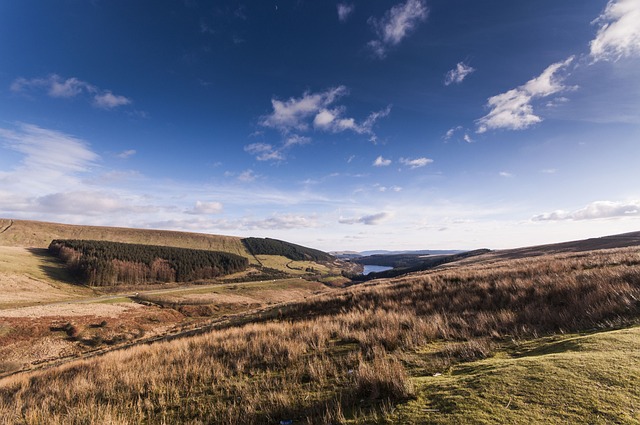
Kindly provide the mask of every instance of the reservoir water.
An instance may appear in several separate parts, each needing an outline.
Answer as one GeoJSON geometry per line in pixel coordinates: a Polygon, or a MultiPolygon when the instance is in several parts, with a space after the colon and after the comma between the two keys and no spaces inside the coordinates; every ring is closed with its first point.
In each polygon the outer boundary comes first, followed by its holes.
{"type": "Polygon", "coordinates": [[[367,275],[372,272],[380,272],[390,270],[394,267],[383,266],[373,265],[364,265],[363,275],[367,275]]]}

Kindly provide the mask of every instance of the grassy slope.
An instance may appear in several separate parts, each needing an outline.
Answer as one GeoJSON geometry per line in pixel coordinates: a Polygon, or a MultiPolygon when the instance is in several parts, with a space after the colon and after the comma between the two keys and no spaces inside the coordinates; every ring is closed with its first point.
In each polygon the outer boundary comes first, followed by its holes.
{"type": "Polygon", "coordinates": [[[92,226],[80,226],[32,221],[0,219],[0,246],[9,246],[47,248],[53,239],[77,239],[106,240],[118,242],[173,246],[178,247],[220,251],[234,253],[252,259],[242,243],[241,238],[229,236],[213,235],[183,232],[92,226]]]}
{"type": "Polygon", "coordinates": [[[93,292],[86,288],[76,285],[65,266],[58,260],[48,255],[45,249],[30,249],[15,247],[6,247],[0,246],[0,303],[0,308],[23,306],[43,302],[53,302],[85,296],[92,296],[93,292]]]}
{"type": "Polygon", "coordinates": [[[386,418],[389,423],[421,424],[482,423],[486,424],[581,423],[598,424],[621,423],[640,423],[640,326],[627,329],[534,340],[513,349],[501,350],[492,358],[456,365],[441,376],[426,376],[413,378],[417,394],[416,399],[401,405],[386,418]]]}

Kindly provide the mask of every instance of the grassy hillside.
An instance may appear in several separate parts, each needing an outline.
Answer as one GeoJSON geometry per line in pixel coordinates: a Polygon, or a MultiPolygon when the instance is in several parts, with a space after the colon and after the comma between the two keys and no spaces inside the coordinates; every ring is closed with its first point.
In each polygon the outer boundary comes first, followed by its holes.
{"type": "Polygon", "coordinates": [[[640,252],[636,247],[574,254],[560,254],[425,272],[385,281],[373,282],[276,307],[272,312],[247,317],[247,325],[222,327],[207,334],[111,353],[102,357],[0,380],[0,423],[52,424],[97,423],[154,423],[272,424],[291,420],[293,424],[448,423],[558,423],[636,423],[640,397],[635,385],[638,375],[637,348],[640,344],[637,327],[615,332],[601,332],[638,323],[640,313],[640,252]],[[569,334],[585,331],[592,332],[586,336],[569,334]]]}
{"type": "Polygon", "coordinates": [[[74,299],[84,296],[90,296],[94,294],[90,289],[78,286],[76,281],[68,271],[62,262],[51,256],[43,249],[8,247],[0,246],[0,295],[0,309],[29,305],[46,302],[53,302],[74,299]]]}
{"type": "Polygon", "coordinates": [[[640,424],[640,326],[627,329],[599,332],[586,335],[566,335],[523,342],[499,351],[490,358],[454,366],[441,375],[417,376],[412,381],[416,390],[415,399],[397,406],[395,410],[385,418],[387,422],[407,425],[428,424],[520,424],[524,425],[546,423],[581,424],[640,424]]]}
{"type": "Polygon", "coordinates": [[[251,259],[252,257],[245,248],[241,238],[229,236],[213,235],[183,232],[125,228],[69,225],[34,221],[0,219],[0,246],[47,248],[53,239],[69,239],[102,240],[117,242],[171,246],[185,248],[209,250],[227,252],[243,256],[251,259]]]}

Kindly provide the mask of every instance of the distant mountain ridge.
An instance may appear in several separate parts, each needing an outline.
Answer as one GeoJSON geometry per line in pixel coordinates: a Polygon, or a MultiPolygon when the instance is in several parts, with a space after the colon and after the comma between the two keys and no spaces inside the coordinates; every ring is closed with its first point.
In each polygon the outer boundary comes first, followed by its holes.
{"type": "Polygon", "coordinates": [[[350,258],[365,257],[377,255],[385,255],[383,256],[392,255],[454,255],[465,251],[463,250],[400,250],[396,251],[392,250],[369,250],[365,251],[331,251],[330,254],[338,258],[344,258],[342,259],[350,258]]]}

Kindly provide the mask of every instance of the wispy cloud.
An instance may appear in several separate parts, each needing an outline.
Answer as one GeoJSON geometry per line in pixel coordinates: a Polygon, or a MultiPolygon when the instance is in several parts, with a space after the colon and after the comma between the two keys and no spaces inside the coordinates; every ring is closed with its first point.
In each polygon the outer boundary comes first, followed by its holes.
{"type": "Polygon", "coordinates": [[[52,178],[58,175],[70,173],[83,172],[95,165],[100,157],[91,150],[86,142],[61,132],[46,129],[30,124],[19,124],[15,130],[0,128],[0,138],[4,146],[25,155],[17,171],[39,175],[43,175],[47,178],[52,178]]]}
{"type": "Polygon", "coordinates": [[[137,153],[136,150],[132,149],[131,149],[120,152],[116,156],[119,158],[123,159],[127,159],[136,154],[137,153]]]}
{"type": "Polygon", "coordinates": [[[244,171],[238,175],[238,180],[245,183],[252,182],[256,180],[257,176],[254,172],[253,170],[249,169],[244,171]]]}
{"type": "Polygon", "coordinates": [[[100,108],[105,109],[112,109],[121,106],[130,104],[131,100],[123,96],[115,95],[108,91],[101,94],[96,94],[94,97],[94,105],[100,108]]]}
{"type": "Polygon", "coordinates": [[[513,177],[513,174],[507,171],[503,171],[499,172],[499,174],[500,177],[508,178],[513,177]]]}
{"type": "Polygon", "coordinates": [[[378,38],[369,42],[367,47],[379,58],[384,58],[390,48],[396,46],[414,30],[420,22],[426,20],[428,13],[428,9],[423,0],[407,0],[405,3],[399,4],[387,11],[383,17],[378,19],[371,17],[368,22],[373,26],[378,38]]]}
{"type": "Polygon", "coordinates": [[[453,83],[459,84],[469,75],[475,71],[475,69],[468,65],[462,62],[459,62],[454,69],[451,70],[446,74],[444,84],[447,86],[453,83]]]}
{"type": "Polygon", "coordinates": [[[636,0],[610,0],[604,11],[593,23],[597,23],[600,27],[595,39],[590,42],[590,54],[594,61],[607,60],[611,60],[616,61],[622,58],[640,55],[640,1],[636,0]]]}
{"type": "Polygon", "coordinates": [[[374,225],[378,225],[387,220],[393,217],[394,214],[390,212],[380,212],[380,213],[350,218],[345,218],[341,217],[339,220],[339,223],[344,224],[357,224],[374,225]]]}
{"type": "Polygon", "coordinates": [[[85,94],[92,98],[92,104],[96,107],[103,109],[111,109],[132,103],[131,99],[124,96],[114,94],[109,90],[104,90],[92,84],[73,77],[65,79],[56,74],[52,74],[47,77],[27,79],[21,77],[14,80],[10,87],[13,92],[23,93],[40,90],[45,90],[48,96],[55,98],[71,98],[85,94]]]}
{"type": "Polygon", "coordinates": [[[250,144],[244,147],[245,152],[255,156],[257,160],[262,161],[280,161],[284,160],[284,156],[282,150],[277,148],[270,144],[258,142],[256,143],[250,144]]]}
{"type": "Polygon", "coordinates": [[[516,88],[488,99],[487,105],[490,109],[489,113],[477,121],[477,133],[483,133],[488,130],[499,129],[522,130],[542,121],[542,118],[534,114],[532,103],[534,99],[543,98],[572,88],[564,85],[564,76],[558,74],[572,63],[574,57],[572,56],[562,62],[554,63],[545,69],[539,76],[516,88]]]}
{"type": "Polygon", "coordinates": [[[640,201],[634,201],[621,202],[607,201],[596,201],[589,204],[583,208],[572,211],[557,210],[549,213],[544,213],[533,217],[532,221],[553,221],[576,220],[589,220],[613,218],[634,217],[640,216],[640,201]]]}
{"type": "Polygon", "coordinates": [[[353,13],[354,9],[355,8],[353,4],[341,3],[340,2],[337,6],[337,10],[338,18],[340,22],[346,22],[351,14],[353,13]]]}
{"type": "Polygon", "coordinates": [[[410,167],[412,169],[423,167],[431,163],[433,163],[433,160],[425,157],[420,157],[418,158],[413,159],[405,158],[400,158],[399,162],[405,165],[410,167]]]}
{"type": "Polygon", "coordinates": [[[205,215],[218,214],[222,212],[223,208],[223,204],[219,202],[204,202],[199,200],[195,203],[194,207],[185,211],[187,214],[200,215],[205,215]]]}
{"type": "Polygon", "coordinates": [[[381,156],[378,156],[375,160],[372,165],[378,167],[387,166],[391,164],[392,162],[390,159],[386,159],[381,156]]]}

